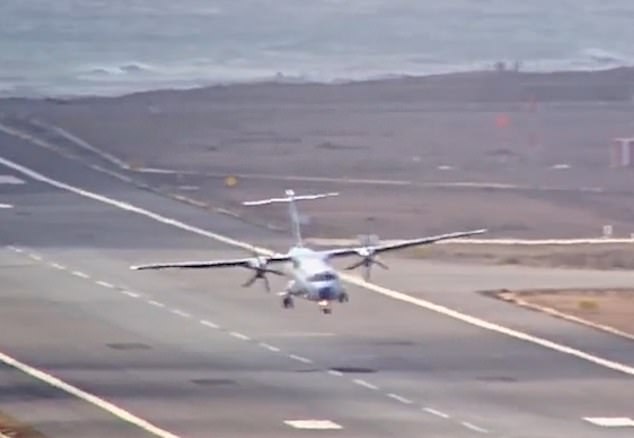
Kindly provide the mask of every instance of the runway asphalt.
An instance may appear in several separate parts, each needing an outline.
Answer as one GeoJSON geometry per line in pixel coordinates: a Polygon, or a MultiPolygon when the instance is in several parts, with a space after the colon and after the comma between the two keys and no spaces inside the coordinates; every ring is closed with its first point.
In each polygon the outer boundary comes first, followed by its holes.
{"type": "MultiPolygon", "coordinates": [[[[242,270],[137,272],[127,269],[132,264],[157,261],[244,256],[244,252],[167,224],[39,182],[3,165],[0,173],[23,179],[25,184],[0,186],[0,201],[15,206],[1,211],[3,227],[0,233],[0,351],[62,379],[176,435],[186,437],[282,437],[308,434],[284,422],[290,420],[328,420],[342,429],[310,432],[321,436],[376,437],[436,436],[441,437],[627,437],[634,431],[632,427],[601,427],[586,421],[584,417],[634,417],[634,377],[568,354],[479,328],[459,320],[351,286],[351,303],[336,307],[332,316],[322,316],[314,305],[299,302],[293,311],[281,309],[278,298],[265,293],[258,284],[247,290],[239,286],[251,273],[242,270]]],[[[428,264],[389,257],[390,272],[375,271],[380,284],[631,367],[634,355],[631,342],[485,298],[474,291],[516,285],[586,285],[590,282],[628,283],[632,275],[428,264]]],[[[283,249],[288,237],[187,206],[134,187],[12,137],[0,135],[0,156],[52,178],[144,209],[187,224],[246,241],[283,249]]],[[[4,367],[0,368],[13,398],[0,397],[0,409],[35,426],[49,436],[152,436],[93,405],[4,367]]],[[[272,279],[278,290],[284,282],[272,279]]]]}

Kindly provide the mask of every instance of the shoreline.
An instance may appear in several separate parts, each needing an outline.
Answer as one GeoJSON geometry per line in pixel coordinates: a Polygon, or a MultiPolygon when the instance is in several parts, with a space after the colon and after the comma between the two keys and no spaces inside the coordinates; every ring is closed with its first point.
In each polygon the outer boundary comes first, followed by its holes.
{"type": "MultiPolygon", "coordinates": [[[[38,96],[0,95],[0,102],[37,102],[41,101],[61,103],[101,100],[125,99],[173,93],[191,94],[196,93],[213,94],[217,92],[231,90],[249,90],[270,87],[286,90],[318,89],[344,91],[360,89],[373,94],[368,88],[404,86],[416,87],[418,92],[435,102],[513,102],[534,100],[547,101],[626,101],[631,100],[634,87],[634,66],[544,71],[539,70],[485,69],[423,74],[387,74],[361,79],[308,80],[283,75],[251,80],[219,81],[205,85],[161,86],[138,90],[133,90],[111,94],[107,93],[49,94],[42,93],[38,96]],[[477,87],[482,88],[480,93],[474,92],[477,87]]],[[[207,82],[200,80],[193,82],[207,82]]]]}

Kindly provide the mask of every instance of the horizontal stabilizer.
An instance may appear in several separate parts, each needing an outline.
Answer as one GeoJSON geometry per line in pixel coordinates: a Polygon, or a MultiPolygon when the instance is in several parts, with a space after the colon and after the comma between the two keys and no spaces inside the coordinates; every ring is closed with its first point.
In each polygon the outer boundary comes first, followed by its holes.
{"type": "Polygon", "coordinates": [[[280,198],[271,198],[255,201],[247,201],[242,203],[242,205],[249,206],[265,205],[269,204],[278,203],[286,203],[294,201],[303,200],[312,200],[330,197],[338,196],[340,193],[334,192],[313,194],[301,195],[295,195],[294,190],[286,190],[286,197],[280,198]]]}

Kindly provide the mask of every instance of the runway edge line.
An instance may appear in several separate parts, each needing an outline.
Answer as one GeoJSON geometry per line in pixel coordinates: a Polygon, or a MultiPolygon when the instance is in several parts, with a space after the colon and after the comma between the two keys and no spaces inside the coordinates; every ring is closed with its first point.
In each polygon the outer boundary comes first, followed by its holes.
{"type": "Polygon", "coordinates": [[[160,428],[109,402],[63,381],[60,379],[22,362],[4,353],[0,352],[0,361],[7,365],[49,385],[65,392],[115,416],[124,421],[140,428],[145,431],[161,438],[180,438],[180,437],[160,428]]]}
{"type": "MultiPolygon", "coordinates": [[[[634,377],[634,367],[606,359],[545,339],[499,325],[443,306],[371,283],[367,283],[361,279],[342,273],[341,278],[350,283],[391,298],[423,308],[484,329],[502,334],[517,339],[525,341],[584,360],[634,377]]],[[[234,246],[266,255],[274,255],[273,251],[255,246],[244,242],[198,228],[144,209],[125,202],[120,201],[49,178],[33,170],[0,156],[0,163],[33,179],[47,184],[114,207],[150,218],[158,222],[162,223],[234,246]]]]}

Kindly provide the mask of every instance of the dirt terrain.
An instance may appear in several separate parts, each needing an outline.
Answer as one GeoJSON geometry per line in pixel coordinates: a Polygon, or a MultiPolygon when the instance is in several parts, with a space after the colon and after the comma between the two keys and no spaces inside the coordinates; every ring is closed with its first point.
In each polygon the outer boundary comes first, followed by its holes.
{"type": "Polygon", "coordinates": [[[387,239],[485,226],[497,237],[586,237],[599,235],[602,225],[612,224],[617,235],[627,236],[634,231],[634,205],[630,201],[634,185],[634,171],[610,168],[610,147],[613,137],[634,135],[633,72],[625,68],[607,72],[535,74],[487,72],[330,85],[264,84],[221,86],[198,90],[149,92],[115,98],[89,98],[74,100],[0,100],[0,111],[5,123],[17,123],[28,129],[33,119],[60,126],[94,146],[113,154],[133,165],[190,171],[190,175],[142,175],[145,179],[201,201],[236,210],[283,227],[286,221],[284,210],[241,210],[239,200],[279,194],[290,185],[299,191],[334,190],[341,192],[340,198],[305,206],[308,235],[342,237],[371,231],[387,239]],[[229,190],[224,184],[225,176],[236,175],[239,183],[229,190]]]}
{"type": "Polygon", "coordinates": [[[559,311],[565,316],[569,315],[591,323],[615,329],[634,341],[634,318],[632,318],[632,310],[634,306],[634,289],[599,290],[591,289],[589,290],[545,290],[523,291],[504,291],[499,293],[498,297],[538,310],[543,309],[559,311]]]}

